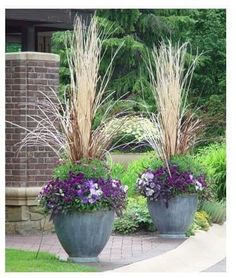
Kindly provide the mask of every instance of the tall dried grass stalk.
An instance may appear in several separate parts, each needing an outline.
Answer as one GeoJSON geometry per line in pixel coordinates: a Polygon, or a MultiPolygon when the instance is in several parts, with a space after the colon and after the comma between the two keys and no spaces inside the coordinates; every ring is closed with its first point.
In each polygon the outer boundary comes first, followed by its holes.
{"type": "Polygon", "coordinates": [[[194,112],[190,112],[187,103],[187,98],[192,77],[199,55],[196,55],[193,61],[185,68],[188,43],[181,45],[172,45],[170,40],[166,45],[163,41],[160,45],[159,49],[155,46],[152,51],[151,57],[148,58],[147,64],[153,96],[154,96],[158,112],[158,115],[151,115],[151,119],[156,126],[158,131],[158,136],[152,134],[148,131],[148,141],[157,153],[160,158],[167,163],[173,155],[186,153],[196,142],[197,136],[203,127],[201,121],[196,117],[194,112]]]}
{"type": "MultiPolygon", "coordinates": [[[[125,123],[128,117],[119,117],[119,124],[114,128],[112,124],[115,114],[110,118],[108,117],[109,113],[105,111],[103,120],[96,130],[92,130],[92,124],[97,111],[102,104],[110,97],[112,93],[105,96],[106,89],[111,76],[112,66],[113,61],[119,49],[119,47],[112,57],[103,78],[99,74],[99,69],[102,58],[101,54],[103,42],[105,35],[98,28],[96,18],[93,17],[88,27],[87,27],[78,16],[75,21],[73,34],[67,34],[65,42],[67,53],[67,58],[69,66],[71,83],[68,98],[68,92],[64,92],[64,105],[60,100],[56,92],[52,92],[56,101],[51,101],[53,100],[41,91],[44,101],[35,104],[36,108],[41,111],[41,116],[31,116],[31,119],[36,123],[36,127],[31,129],[25,128],[13,123],[11,124],[25,129],[27,133],[25,137],[20,144],[20,148],[27,146],[43,145],[49,147],[60,157],[63,152],[69,159],[74,162],[82,158],[89,159],[103,159],[112,142],[113,138],[120,133],[120,130],[125,123]]],[[[111,106],[106,109],[110,110],[111,106]]]]}

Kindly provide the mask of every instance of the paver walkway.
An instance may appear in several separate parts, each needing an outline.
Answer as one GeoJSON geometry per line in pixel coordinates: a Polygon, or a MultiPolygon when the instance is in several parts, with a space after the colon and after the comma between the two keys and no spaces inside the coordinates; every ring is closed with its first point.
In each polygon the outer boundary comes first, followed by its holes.
{"type": "MultiPolygon", "coordinates": [[[[109,240],[99,257],[100,261],[99,263],[92,263],[89,265],[94,265],[103,270],[110,270],[119,267],[127,265],[135,262],[157,256],[173,249],[179,246],[186,239],[163,239],[158,237],[157,233],[150,233],[146,234],[140,234],[129,236],[124,236],[112,235],[109,240]]],[[[27,250],[37,250],[40,242],[40,236],[34,236],[6,235],[6,248],[11,248],[27,250]]],[[[41,247],[41,251],[46,251],[58,255],[62,259],[66,260],[67,255],[61,246],[55,234],[48,234],[43,236],[43,239],[41,247]]]]}
{"type": "MultiPolygon", "coordinates": [[[[214,224],[208,232],[199,231],[195,236],[187,239],[167,239],[159,238],[157,233],[139,234],[128,236],[124,236],[112,235],[99,257],[100,263],[90,263],[103,271],[112,270],[117,271],[134,272],[152,271],[159,272],[202,272],[221,272],[225,271],[226,260],[225,259],[225,225],[218,225],[214,224]]],[[[27,250],[37,250],[40,242],[41,236],[8,236],[6,238],[6,248],[13,248],[27,250]]],[[[57,255],[62,259],[66,259],[67,255],[61,246],[55,234],[48,234],[43,236],[41,251],[46,251],[57,255]]]]}
{"type": "Polygon", "coordinates": [[[222,225],[214,224],[207,232],[203,231],[198,231],[195,236],[189,238],[184,242],[176,248],[163,254],[148,259],[115,269],[114,271],[121,272],[199,272],[208,270],[211,271],[215,271],[218,263],[221,262],[217,267],[223,270],[226,260],[224,260],[226,253],[226,222],[222,225]]]}

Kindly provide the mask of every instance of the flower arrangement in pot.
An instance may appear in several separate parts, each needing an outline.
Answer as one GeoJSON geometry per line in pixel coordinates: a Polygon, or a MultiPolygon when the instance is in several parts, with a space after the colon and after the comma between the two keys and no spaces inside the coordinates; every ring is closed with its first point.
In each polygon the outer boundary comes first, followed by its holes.
{"type": "Polygon", "coordinates": [[[57,177],[49,181],[43,188],[39,195],[40,204],[44,209],[46,213],[50,213],[54,223],[57,235],[64,249],[69,255],[69,260],[75,262],[94,262],[98,261],[98,256],[104,247],[108,240],[112,230],[112,226],[115,212],[120,215],[126,204],[126,188],[122,186],[119,180],[113,180],[108,174],[108,170],[103,161],[95,160],[90,162],[83,160],[70,165],[74,167],[73,172],[68,172],[66,177],[60,174],[60,170],[68,167],[68,163],[62,163],[55,169],[54,173],[57,177]],[[91,169],[94,171],[91,175],[91,169]]]}
{"type": "Polygon", "coordinates": [[[162,42],[159,48],[154,47],[151,54],[146,63],[149,74],[151,87],[156,104],[157,110],[157,114],[149,114],[150,119],[156,128],[155,132],[146,126],[143,127],[146,134],[146,142],[154,149],[156,156],[156,167],[148,169],[140,175],[137,181],[137,185],[139,192],[147,198],[149,211],[153,221],[162,237],[184,237],[185,233],[192,222],[194,214],[197,209],[197,205],[198,195],[204,196],[207,187],[203,172],[196,173],[192,171],[194,160],[189,159],[189,152],[196,143],[203,128],[202,120],[198,118],[194,112],[189,109],[187,102],[187,97],[190,86],[191,79],[198,57],[197,55],[185,70],[186,61],[187,43],[180,45],[172,45],[171,40],[166,43],[162,42]]]}
{"type": "Polygon", "coordinates": [[[198,198],[203,198],[205,195],[207,186],[204,175],[194,175],[192,171],[183,169],[173,162],[167,167],[163,165],[153,169],[146,170],[137,180],[137,185],[139,193],[147,198],[148,202],[148,208],[153,221],[158,230],[161,237],[169,237],[180,238],[185,237],[185,233],[189,227],[193,220],[194,214],[196,211],[198,198]]]}
{"type": "MultiPolygon", "coordinates": [[[[37,111],[36,115],[28,116],[36,124],[31,128],[20,127],[27,131],[26,136],[21,140],[20,148],[27,146],[45,146],[51,149],[58,157],[60,164],[55,168],[53,177],[42,189],[39,195],[39,203],[54,222],[56,232],[60,242],[69,256],[69,260],[76,262],[95,262],[110,236],[115,212],[120,215],[126,204],[126,188],[117,180],[113,180],[110,174],[110,170],[107,164],[107,153],[112,147],[112,143],[128,119],[128,115],[123,116],[112,113],[112,105],[108,107],[104,105],[108,99],[112,98],[112,93],[107,93],[107,87],[112,71],[112,64],[119,48],[115,52],[110,61],[103,76],[99,75],[100,64],[103,56],[102,51],[104,41],[106,34],[98,26],[95,15],[87,26],[79,17],[75,19],[74,31],[65,33],[65,44],[70,76],[70,83],[63,96],[59,96],[57,92],[40,92],[40,100],[32,103],[37,111]],[[94,128],[95,116],[101,107],[104,112],[101,120],[94,128]],[[117,118],[115,128],[113,123],[117,118]]],[[[116,101],[112,101],[115,106],[116,101]]]]}

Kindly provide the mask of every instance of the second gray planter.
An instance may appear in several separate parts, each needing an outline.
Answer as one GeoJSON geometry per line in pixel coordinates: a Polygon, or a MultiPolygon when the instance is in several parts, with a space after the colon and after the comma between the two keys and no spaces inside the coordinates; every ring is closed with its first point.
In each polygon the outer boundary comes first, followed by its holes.
{"type": "Polygon", "coordinates": [[[89,213],[74,212],[69,214],[61,214],[53,217],[53,221],[55,226],[55,230],[59,240],[64,249],[69,256],[68,260],[75,262],[98,262],[98,256],[103,249],[107,242],[110,236],[112,229],[114,218],[114,211],[106,210],[102,210],[89,213]]]}
{"type": "Polygon", "coordinates": [[[168,203],[168,207],[166,207],[166,203],[163,200],[153,201],[148,200],[148,209],[154,224],[156,227],[161,237],[178,238],[184,238],[187,230],[191,224],[193,220],[194,214],[197,209],[197,195],[181,195],[170,199],[168,203]]]}

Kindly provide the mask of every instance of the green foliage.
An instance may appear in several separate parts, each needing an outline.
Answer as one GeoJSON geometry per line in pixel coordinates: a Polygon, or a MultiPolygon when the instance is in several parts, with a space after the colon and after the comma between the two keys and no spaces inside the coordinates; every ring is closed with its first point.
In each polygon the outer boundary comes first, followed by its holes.
{"type": "Polygon", "coordinates": [[[200,210],[195,213],[194,221],[187,231],[186,236],[190,236],[195,234],[195,231],[200,230],[202,230],[207,231],[212,223],[223,224],[226,219],[226,206],[225,202],[209,201],[204,201],[202,205],[201,206],[200,210]]]}
{"type": "Polygon", "coordinates": [[[198,150],[198,160],[202,165],[205,169],[206,175],[207,175],[211,185],[212,190],[216,197],[218,201],[225,200],[226,198],[226,147],[225,143],[216,143],[205,147],[198,150]]]}
{"type": "Polygon", "coordinates": [[[202,210],[203,210],[209,215],[211,220],[213,223],[222,224],[226,219],[226,206],[225,202],[209,201],[205,201],[202,206],[202,210]]]}
{"type": "Polygon", "coordinates": [[[186,233],[186,236],[191,236],[196,234],[194,233],[198,230],[202,230],[207,231],[209,228],[211,224],[211,219],[207,212],[203,210],[199,210],[201,211],[197,211],[195,214],[193,222],[186,233]]]}
{"type": "Polygon", "coordinates": [[[20,52],[21,50],[21,44],[17,42],[8,42],[7,44],[6,42],[6,47],[5,51],[6,53],[13,52],[20,52]]]}
{"type": "Polygon", "coordinates": [[[116,219],[114,223],[114,226],[113,231],[118,233],[125,234],[133,233],[139,231],[155,231],[155,228],[147,208],[146,200],[144,197],[138,196],[140,197],[133,198],[129,198],[128,200],[128,204],[127,209],[123,215],[122,217],[116,219]]]}
{"type": "Polygon", "coordinates": [[[69,85],[70,83],[70,75],[66,52],[65,45],[65,37],[67,33],[68,37],[70,33],[68,31],[66,32],[57,32],[53,33],[51,41],[52,45],[51,44],[51,49],[52,53],[58,54],[60,57],[60,64],[59,71],[60,83],[59,90],[60,96],[64,92],[69,85]]]}
{"type": "Polygon", "coordinates": [[[121,177],[121,183],[128,186],[128,196],[131,197],[137,195],[136,186],[136,182],[139,175],[147,169],[149,168],[153,168],[157,167],[158,163],[160,163],[161,162],[157,160],[155,155],[154,152],[149,152],[144,154],[140,157],[140,158],[132,162],[128,165],[127,169],[121,177]]]}
{"type": "Polygon", "coordinates": [[[121,180],[121,179],[124,174],[126,170],[124,166],[123,165],[119,163],[115,163],[115,165],[114,163],[111,169],[111,176],[114,180],[115,179],[121,180]]]}
{"type": "Polygon", "coordinates": [[[103,178],[107,178],[109,175],[109,170],[107,166],[105,163],[99,160],[94,160],[88,161],[84,159],[75,164],[70,161],[63,162],[54,168],[53,173],[53,178],[67,179],[69,176],[69,172],[76,173],[83,173],[85,177],[86,178],[88,179],[93,178],[98,178],[102,177],[103,178]]]}
{"type": "Polygon", "coordinates": [[[210,216],[204,211],[201,210],[201,211],[196,212],[195,215],[194,221],[199,227],[200,225],[201,230],[207,231],[209,229],[211,220],[210,221],[210,216]]]}
{"type": "Polygon", "coordinates": [[[6,254],[6,272],[96,272],[100,270],[92,266],[87,266],[68,262],[64,261],[60,261],[56,256],[45,252],[40,252],[37,259],[36,256],[36,252],[19,250],[13,249],[6,249],[5,256],[6,254]]]}
{"type": "Polygon", "coordinates": [[[171,162],[174,164],[178,165],[180,170],[184,172],[184,171],[188,171],[195,175],[196,176],[200,176],[198,175],[204,174],[204,168],[201,164],[195,157],[196,156],[189,154],[185,154],[187,155],[177,155],[171,158],[171,162]]]}

